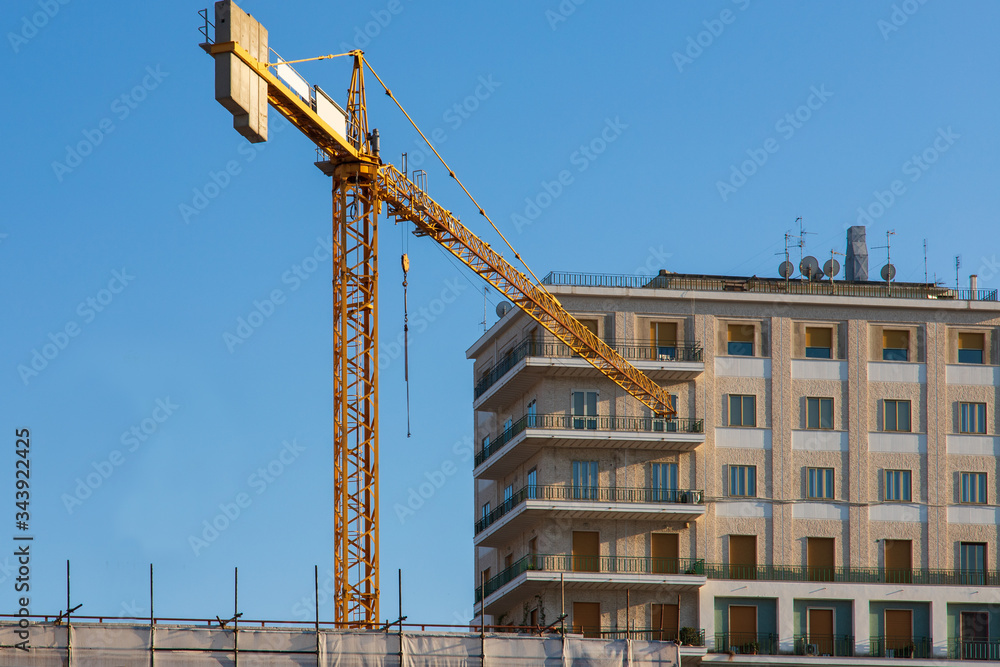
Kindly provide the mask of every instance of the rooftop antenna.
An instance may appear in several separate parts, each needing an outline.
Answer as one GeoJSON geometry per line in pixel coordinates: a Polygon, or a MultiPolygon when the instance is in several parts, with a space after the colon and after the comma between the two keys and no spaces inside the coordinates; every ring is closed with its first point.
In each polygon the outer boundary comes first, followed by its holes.
{"type": "Polygon", "coordinates": [[[887,263],[880,272],[881,278],[891,285],[892,280],[896,273],[895,267],[891,263],[891,236],[896,234],[895,230],[887,230],[886,233],[887,241],[887,245],[875,247],[873,249],[885,248],[887,251],[887,263]]]}
{"type": "Polygon", "coordinates": [[[489,287],[487,286],[483,289],[484,303],[483,319],[481,323],[483,327],[483,331],[486,332],[487,330],[488,314],[488,302],[487,295],[489,287]]]}
{"type": "Polygon", "coordinates": [[[787,290],[787,281],[794,272],[794,267],[789,260],[788,242],[791,236],[788,232],[784,234],[785,245],[783,253],[779,252],[775,254],[784,256],[784,261],[778,265],[778,272],[781,277],[785,279],[787,290]]]}
{"type": "Polygon", "coordinates": [[[844,254],[840,253],[833,249],[831,249],[831,256],[828,261],[824,263],[823,269],[824,273],[830,277],[830,281],[832,282],[835,276],[839,274],[840,268],[840,263],[835,259],[835,255],[839,255],[844,256],[844,254]]]}
{"type": "Polygon", "coordinates": [[[800,260],[799,264],[801,268],[804,257],[805,236],[814,232],[807,232],[804,228],[803,218],[801,216],[796,218],[795,222],[798,224],[799,230],[799,234],[795,235],[790,232],[786,232],[785,236],[786,246],[786,253],[789,239],[795,239],[796,241],[795,245],[800,249],[800,260]]]}
{"type": "Polygon", "coordinates": [[[929,283],[928,282],[928,276],[927,253],[927,240],[926,237],[923,241],[924,265],[924,272],[925,284],[929,283]]]}
{"type": "Polygon", "coordinates": [[[961,255],[956,255],[955,258],[956,280],[956,290],[960,288],[959,281],[959,271],[961,264],[961,255]]]}

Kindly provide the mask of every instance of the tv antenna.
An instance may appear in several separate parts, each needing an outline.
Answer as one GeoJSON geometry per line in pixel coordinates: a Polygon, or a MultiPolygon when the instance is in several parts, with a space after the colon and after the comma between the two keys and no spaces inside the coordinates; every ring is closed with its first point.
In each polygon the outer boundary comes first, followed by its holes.
{"type": "Polygon", "coordinates": [[[956,290],[960,288],[959,279],[959,271],[961,264],[961,255],[956,255],[955,258],[956,282],[956,290]]]}
{"type": "Polygon", "coordinates": [[[834,277],[839,274],[841,266],[838,260],[835,259],[835,255],[839,255],[844,256],[844,253],[841,253],[831,248],[831,258],[825,262],[823,268],[823,272],[830,277],[831,283],[834,277]]]}
{"type": "Polygon", "coordinates": [[[799,234],[795,235],[790,232],[786,232],[785,236],[786,248],[786,254],[787,256],[788,241],[791,239],[795,239],[795,245],[800,249],[800,267],[804,258],[804,254],[805,238],[807,234],[814,234],[814,232],[807,232],[804,228],[803,218],[801,216],[796,218],[795,222],[798,224],[799,230],[799,234]]]}
{"type": "Polygon", "coordinates": [[[896,234],[895,230],[887,230],[886,235],[887,241],[887,245],[874,247],[873,249],[885,248],[887,251],[887,262],[880,272],[882,279],[891,284],[892,280],[896,273],[895,267],[891,263],[891,236],[896,234]]]}

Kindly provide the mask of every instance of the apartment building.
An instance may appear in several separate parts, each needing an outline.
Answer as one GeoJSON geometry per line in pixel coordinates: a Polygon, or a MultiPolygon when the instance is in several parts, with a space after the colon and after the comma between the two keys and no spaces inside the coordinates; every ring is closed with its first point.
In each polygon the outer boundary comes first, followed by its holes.
{"type": "Polygon", "coordinates": [[[551,274],[543,281],[568,310],[675,397],[676,418],[658,418],[515,308],[507,313],[466,352],[474,361],[476,622],[510,626],[559,627],[588,636],[679,640],[685,664],[716,661],[799,664],[827,656],[823,664],[856,664],[906,658],[943,660],[1000,659],[1000,576],[998,570],[1000,443],[996,410],[1000,388],[1000,306],[996,291],[898,283],[679,275],[663,271],[656,277],[551,274]]]}

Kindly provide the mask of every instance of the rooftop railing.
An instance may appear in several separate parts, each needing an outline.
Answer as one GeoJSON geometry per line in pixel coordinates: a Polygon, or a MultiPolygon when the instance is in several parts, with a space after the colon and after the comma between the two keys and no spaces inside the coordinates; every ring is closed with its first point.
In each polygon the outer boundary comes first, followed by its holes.
{"type": "Polygon", "coordinates": [[[933,284],[912,283],[858,282],[793,279],[691,275],[663,273],[655,276],[552,272],[543,278],[542,283],[548,285],[587,287],[668,289],[722,292],[727,291],[779,294],[820,295],[885,298],[974,300],[983,301],[998,301],[1000,294],[997,289],[951,289],[933,284]]]}
{"type": "Polygon", "coordinates": [[[748,565],[707,563],[705,567],[706,576],[713,579],[721,579],[804,582],[809,581],[847,583],[940,585],[963,586],[1000,586],[1000,572],[956,569],[916,569],[904,570],[873,567],[819,567],[776,565],[748,565]]]}
{"type": "MultiPolygon", "coordinates": [[[[504,354],[502,359],[493,366],[486,370],[474,388],[474,395],[477,399],[482,395],[525,357],[570,358],[576,355],[568,345],[561,342],[540,342],[529,339],[523,341],[504,354]]],[[[678,343],[668,346],[659,346],[649,342],[625,342],[609,345],[625,358],[631,361],[664,361],[699,362],[703,360],[703,350],[700,343],[678,343]]]]}
{"type": "Polygon", "coordinates": [[[475,533],[479,534],[523,502],[530,499],[547,500],[590,501],[628,503],[690,504],[702,504],[704,493],[700,490],[608,487],[544,486],[524,486],[475,524],[475,533]]]}
{"type": "Polygon", "coordinates": [[[590,416],[577,416],[561,414],[537,414],[524,416],[514,422],[476,454],[474,466],[479,466],[527,428],[569,430],[589,430],[634,433],[704,433],[704,419],[686,418],[612,417],[590,416]]]}
{"type": "MultiPolygon", "coordinates": [[[[501,572],[484,583],[487,597],[526,571],[569,572],[586,572],[620,574],[647,574],[704,576],[703,561],[699,559],[686,558],[620,557],[537,554],[532,554],[523,557],[501,572]]],[[[478,604],[482,599],[483,585],[475,588],[475,600],[478,604]]]]}

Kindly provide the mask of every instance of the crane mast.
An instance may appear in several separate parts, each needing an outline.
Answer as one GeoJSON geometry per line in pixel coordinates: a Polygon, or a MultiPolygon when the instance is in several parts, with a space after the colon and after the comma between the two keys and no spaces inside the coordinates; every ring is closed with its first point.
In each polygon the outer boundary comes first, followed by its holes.
{"type": "Polygon", "coordinates": [[[379,159],[377,133],[369,133],[364,78],[366,62],[361,51],[352,51],[353,66],[343,132],[318,111],[316,100],[307,100],[300,85],[295,91],[277,75],[284,62],[270,63],[266,29],[228,0],[215,3],[215,43],[204,28],[206,42],[200,45],[216,60],[216,97],[234,116],[234,127],[252,142],[267,141],[267,106],[271,106],[316,144],[322,156],[317,165],[332,178],[333,240],[333,345],[335,621],[343,627],[371,627],[379,623],[378,310],[378,219],[384,202],[389,216],[415,224],[414,234],[432,238],[592,365],[659,416],[671,417],[676,415],[668,393],[568,313],[544,287],[532,281],[392,165],[379,159]]]}

